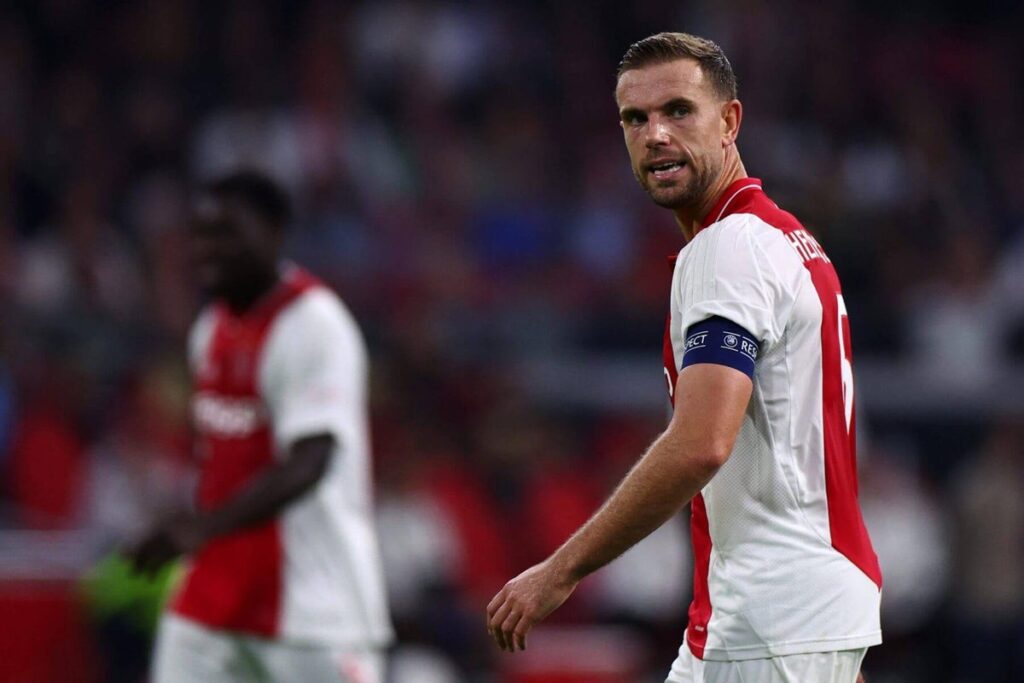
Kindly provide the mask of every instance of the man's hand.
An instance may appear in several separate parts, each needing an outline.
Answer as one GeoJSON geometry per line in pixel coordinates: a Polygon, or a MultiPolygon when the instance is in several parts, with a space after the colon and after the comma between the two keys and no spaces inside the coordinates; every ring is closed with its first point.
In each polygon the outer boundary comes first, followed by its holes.
{"type": "Polygon", "coordinates": [[[570,578],[558,571],[550,559],[531,568],[509,581],[487,606],[488,630],[500,648],[506,651],[525,650],[527,634],[531,628],[562,604],[574,590],[578,581],[570,578]]]}
{"type": "Polygon", "coordinates": [[[207,535],[197,516],[186,514],[180,514],[165,521],[154,529],[136,545],[128,550],[126,554],[136,570],[144,574],[153,574],[164,565],[180,556],[190,554],[196,550],[206,541],[207,535]]]}

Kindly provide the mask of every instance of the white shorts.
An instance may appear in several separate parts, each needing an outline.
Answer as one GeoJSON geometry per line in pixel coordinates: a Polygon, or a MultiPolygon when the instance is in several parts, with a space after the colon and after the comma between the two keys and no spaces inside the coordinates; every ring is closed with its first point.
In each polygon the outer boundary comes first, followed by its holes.
{"type": "Polygon", "coordinates": [[[665,683],[855,683],[867,649],[801,654],[759,659],[732,661],[707,661],[696,658],[684,641],[677,658],[673,663],[665,683]]]}
{"type": "Polygon", "coordinates": [[[378,650],[354,650],[303,645],[214,630],[174,614],[165,613],[161,619],[156,642],[151,681],[155,683],[275,683],[289,681],[316,683],[384,683],[384,655],[378,650]]]}

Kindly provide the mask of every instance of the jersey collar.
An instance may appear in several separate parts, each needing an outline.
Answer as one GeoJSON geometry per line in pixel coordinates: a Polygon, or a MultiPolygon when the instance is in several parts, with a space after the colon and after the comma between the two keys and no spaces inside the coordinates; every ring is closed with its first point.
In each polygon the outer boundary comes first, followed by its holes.
{"type": "Polygon", "coordinates": [[[733,181],[720,196],[713,207],[705,217],[695,234],[714,223],[735,212],[741,204],[735,201],[738,196],[752,189],[762,191],[762,181],[756,178],[746,177],[733,181]]]}
{"type": "Polygon", "coordinates": [[[258,298],[245,311],[239,312],[233,311],[226,301],[222,300],[218,302],[221,309],[232,319],[243,321],[263,320],[273,316],[293,295],[297,284],[300,284],[306,274],[301,267],[290,261],[283,261],[278,264],[278,281],[258,298]]]}

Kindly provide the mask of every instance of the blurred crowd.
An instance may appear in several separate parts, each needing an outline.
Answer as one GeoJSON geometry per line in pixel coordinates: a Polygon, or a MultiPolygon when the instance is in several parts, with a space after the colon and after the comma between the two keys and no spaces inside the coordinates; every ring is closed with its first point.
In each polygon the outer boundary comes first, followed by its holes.
{"type": "MultiPolygon", "coordinates": [[[[188,496],[192,477],[183,341],[200,299],[190,277],[184,227],[194,185],[241,166],[264,169],[289,189],[297,209],[289,253],[336,288],[363,325],[372,354],[377,498],[391,600],[400,638],[391,669],[394,683],[575,681],[560,666],[588,681],[660,681],[681,639],[691,578],[685,524],[678,519],[587,582],[525,655],[502,656],[487,642],[482,607],[505,580],[552,550],[590,514],[666,421],[659,353],[671,272],[666,259],[683,245],[670,214],[651,205],[631,175],[612,96],[616,63],[631,42],[659,30],[686,30],[718,40],[732,60],[746,110],[739,146],[749,172],[818,235],[842,276],[859,369],[863,506],[883,566],[885,643],[864,664],[872,683],[1024,681],[1024,391],[1024,143],[1024,12],[1017,2],[657,1],[631,3],[380,0],[371,2],[143,0],[125,3],[43,0],[7,4],[0,14],[0,603],[46,599],[188,496]],[[557,383],[543,369],[564,368],[557,383]]],[[[49,643],[48,649],[86,664],[70,677],[58,657],[0,662],[0,681],[141,681],[146,637],[132,639],[91,615],[48,611],[66,622],[81,618],[86,644],[49,643]]],[[[0,613],[0,642],[12,642],[30,611],[0,613]]]]}

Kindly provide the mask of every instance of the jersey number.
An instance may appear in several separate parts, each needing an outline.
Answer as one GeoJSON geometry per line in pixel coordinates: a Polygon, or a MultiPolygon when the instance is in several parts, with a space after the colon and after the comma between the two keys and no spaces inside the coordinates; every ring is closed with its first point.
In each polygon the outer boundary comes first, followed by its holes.
{"type": "Polygon", "coordinates": [[[848,433],[850,431],[854,401],[854,390],[852,364],[848,357],[845,340],[843,320],[847,320],[847,328],[849,327],[848,314],[842,294],[837,294],[837,305],[838,313],[837,318],[841,376],[846,425],[848,433]]]}

